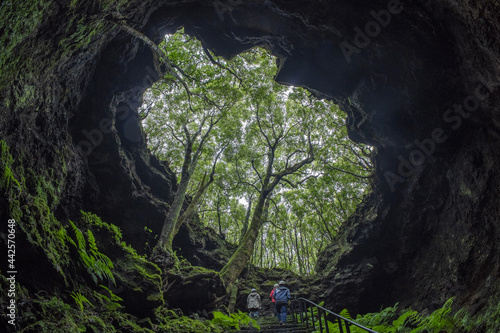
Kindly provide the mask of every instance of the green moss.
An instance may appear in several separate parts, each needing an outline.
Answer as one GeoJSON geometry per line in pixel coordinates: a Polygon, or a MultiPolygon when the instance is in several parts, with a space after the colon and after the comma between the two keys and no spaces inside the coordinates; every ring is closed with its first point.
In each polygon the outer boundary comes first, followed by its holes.
{"type": "Polygon", "coordinates": [[[121,7],[126,5],[127,4],[127,0],[99,0],[99,2],[103,11],[115,10],[119,12],[119,11],[121,7]]]}
{"type": "Polygon", "coordinates": [[[161,272],[156,265],[139,256],[129,254],[128,252],[125,256],[118,258],[116,262],[116,268],[114,272],[115,275],[120,284],[133,291],[139,293],[149,301],[161,304],[163,303],[162,283],[161,272]],[[143,288],[148,288],[147,290],[143,288]]]}
{"type": "Polygon", "coordinates": [[[141,256],[131,247],[122,241],[122,234],[120,229],[116,226],[105,222],[95,214],[88,212],[81,212],[81,218],[77,221],[78,227],[82,230],[87,230],[96,234],[96,248],[99,241],[99,248],[104,249],[102,255],[109,256],[113,261],[112,274],[116,280],[116,284],[126,289],[130,293],[135,294],[137,299],[149,303],[143,306],[148,307],[155,306],[163,304],[162,282],[161,271],[158,266],[141,256]]]}
{"type": "Polygon", "coordinates": [[[72,310],[70,305],[64,302],[58,297],[53,296],[47,299],[40,297],[34,300],[34,304],[40,307],[43,319],[38,320],[19,331],[22,332],[52,332],[56,333],[71,332],[82,332],[83,330],[77,322],[78,316],[73,315],[72,310]]]}
{"type": "Polygon", "coordinates": [[[100,332],[104,333],[119,332],[119,330],[112,324],[121,321],[122,317],[127,317],[127,315],[117,311],[106,310],[102,305],[109,302],[96,296],[88,289],[83,287],[69,295],[60,294],[50,295],[43,293],[38,294],[30,301],[33,305],[23,310],[22,323],[21,328],[17,331],[22,333],[49,332],[59,333],[76,332],[100,332]],[[68,299],[69,301],[65,301],[62,299],[68,299]]]}
{"type": "Polygon", "coordinates": [[[188,279],[191,276],[210,273],[211,274],[220,274],[217,271],[203,267],[199,266],[195,266],[191,265],[191,263],[181,256],[180,258],[175,252],[171,254],[173,262],[172,266],[169,271],[170,274],[175,275],[181,275],[184,279],[188,279]]]}
{"type": "Polygon", "coordinates": [[[59,43],[59,47],[63,50],[62,57],[67,56],[75,51],[88,46],[92,41],[97,36],[105,29],[106,23],[100,20],[96,20],[89,22],[86,21],[86,18],[81,18],[78,22],[70,21],[67,31],[70,35],[62,39],[59,43]]]}
{"type": "MultiPolygon", "coordinates": [[[[24,234],[33,247],[46,256],[65,281],[64,293],[60,294],[55,290],[50,294],[42,291],[37,295],[29,295],[28,291],[21,286],[17,287],[19,301],[25,299],[19,309],[23,316],[19,319],[20,327],[19,332],[117,332],[121,331],[151,333],[160,331],[169,332],[222,332],[223,328],[204,320],[197,320],[181,316],[162,315],[161,311],[153,313],[151,318],[143,322],[125,312],[124,301],[121,297],[129,297],[128,302],[140,302],[152,310],[159,305],[163,310],[162,272],[155,264],[150,262],[122,240],[122,233],[118,227],[103,221],[95,214],[81,211],[81,217],[72,222],[63,223],[57,219],[52,210],[59,204],[64,182],[65,173],[49,169],[39,173],[20,167],[24,161],[14,159],[6,142],[0,139],[0,190],[3,194],[8,216],[16,219],[19,232],[24,234]],[[116,279],[117,285],[127,291],[117,296],[105,286],[88,285],[81,268],[81,251],[98,259],[104,257],[108,258],[106,265],[116,279]],[[79,260],[75,260],[75,253],[80,253],[79,260]],[[114,265],[108,265],[112,257],[114,265]]],[[[186,260],[178,261],[177,269],[184,274],[201,274],[208,271],[202,268],[190,266],[186,260]]],[[[3,289],[6,280],[3,276],[0,281],[3,289]]]]}
{"type": "Polygon", "coordinates": [[[81,222],[93,229],[99,229],[107,232],[114,246],[120,249],[119,261],[121,266],[127,271],[135,271],[141,276],[159,286],[161,286],[161,270],[157,265],[147,260],[145,256],[140,256],[131,246],[122,241],[122,233],[119,227],[102,221],[97,215],[87,212],[81,211],[82,217],[81,222]]]}
{"type": "Polygon", "coordinates": [[[28,60],[27,57],[23,57],[18,55],[17,49],[25,43],[27,38],[34,35],[44,18],[46,13],[55,4],[51,1],[19,1],[7,0],[2,3],[0,7],[0,30],[4,32],[0,37],[0,45],[2,45],[2,51],[0,55],[0,69],[2,73],[2,78],[0,82],[0,86],[7,82],[12,76],[16,72],[21,68],[23,63],[28,60]]]}
{"type": "Polygon", "coordinates": [[[14,167],[14,163],[19,166],[22,162],[14,160],[5,141],[0,140],[1,153],[0,172],[0,191],[6,194],[8,211],[8,217],[16,220],[18,228],[25,234],[29,242],[43,251],[56,270],[66,279],[65,268],[70,264],[69,251],[63,233],[64,228],[50,210],[58,203],[59,191],[55,189],[53,182],[47,181],[45,176],[30,172],[26,175],[23,167],[14,167]]]}
{"type": "Polygon", "coordinates": [[[18,180],[15,178],[11,168],[12,168],[13,159],[10,153],[7,145],[4,140],[0,140],[0,190],[6,194],[9,199],[16,199],[19,195],[21,191],[21,186],[18,180]]]}
{"type": "Polygon", "coordinates": [[[32,105],[36,99],[37,95],[35,86],[27,84],[26,84],[16,89],[14,89],[14,93],[16,102],[16,109],[24,108],[28,107],[32,105]]]}
{"type": "Polygon", "coordinates": [[[116,245],[119,245],[125,248],[127,245],[121,241],[122,239],[122,233],[119,227],[115,225],[106,223],[102,221],[101,218],[94,214],[93,213],[81,211],[82,217],[82,222],[92,228],[103,229],[109,232],[113,239],[116,245]]]}

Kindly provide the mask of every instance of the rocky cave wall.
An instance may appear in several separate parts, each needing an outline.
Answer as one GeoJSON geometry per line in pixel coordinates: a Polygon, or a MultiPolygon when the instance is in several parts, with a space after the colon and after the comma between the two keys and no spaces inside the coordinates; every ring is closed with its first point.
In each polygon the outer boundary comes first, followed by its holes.
{"type": "MultiPolygon", "coordinates": [[[[138,1],[118,2],[85,0],[75,3],[52,1],[2,3],[3,28],[0,91],[2,98],[0,132],[15,160],[10,166],[15,176],[27,179],[26,190],[2,196],[1,217],[3,222],[15,215],[24,234],[30,235],[30,228],[37,228],[37,221],[26,222],[35,207],[31,199],[44,192],[53,194],[44,201],[60,222],[77,217],[79,210],[90,211],[123,229],[124,239],[142,253],[149,238],[144,226],[158,233],[175,187],[175,177],[169,168],[148,154],[136,111],[143,91],[158,77],[154,56],[148,46],[119,27],[124,23],[158,42],[163,34],[182,25],[217,53],[228,57],[256,45],[266,47],[278,57],[280,68],[277,81],[307,87],[319,96],[333,99],[346,113],[350,138],[375,146],[373,191],[346,224],[339,241],[325,250],[318,264],[325,305],[336,310],[347,307],[354,312],[372,311],[398,302],[418,308],[441,306],[448,297],[457,296],[457,304],[480,310],[490,295],[498,294],[499,252],[498,158],[499,116],[499,3],[495,1],[415,1],[411,3],[393,1],[194,1],[138,1]]],[[[47,255],[29,236],[19,238],[24,251],[18,262],[33,263],[47,255]]],[[[19,281],[32,288],[42,285],[26,273],[19,281]]],[[[47,281],[58,269],[43,260],[47,281]]],[[[180,243],[198,246],[205,242],[181,238],[180,243]]],[[[203,254],[190,253],[193,259],[203,254]]]]}

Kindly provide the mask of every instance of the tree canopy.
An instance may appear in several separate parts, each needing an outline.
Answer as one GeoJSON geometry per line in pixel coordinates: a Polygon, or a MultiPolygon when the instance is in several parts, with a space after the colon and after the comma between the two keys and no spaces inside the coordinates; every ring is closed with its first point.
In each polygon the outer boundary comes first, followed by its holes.
{"type": "MultiPolygon", "coordinates": [[[[288,268],[304,274],[313,273],[317,253],[330,243],[335,241],[339,227],[354,210],[367,188],[372,170],[369,147],[353,143],[348,139],[342,113],[336,105],[325,99],[319,99],[303,88],[280,85],[273,80],[277,70],[277,60],[263,48],[253,48],[229,60],[216,57],[197,40],[179,31],[166,37],[160,47],[166,54],[169,70],[166,76],[154,85],[144,96],[145,102],[140,110],[149,146],[153,154],[166,161],[180,176],[178,195],[183,192],[191,197],[191,210],[180,211],[185,196],[179,196],[180,205],[175,220],[183,221],[196,210],[204,224],[215,229],[221,237],[240,246],[243,257],[231,260],[249,261],[258,266],[288,268]]],[[[165,222],[166,227],[175,237],[176,221],[165,222]]],[[[228,274],[229,264],[221,272],[228,274]]]]}

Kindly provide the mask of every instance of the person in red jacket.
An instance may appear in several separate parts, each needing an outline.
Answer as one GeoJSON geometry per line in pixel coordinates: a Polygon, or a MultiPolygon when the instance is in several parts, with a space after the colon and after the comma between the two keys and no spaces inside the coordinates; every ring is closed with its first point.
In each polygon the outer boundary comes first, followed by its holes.
{"type": "Polygon", "coordinates": [[[270,298],[271,297],[273,311],[276,316],[278,316],[278,313],[276,307],[276,302],[274,296],[275,290],[280,286],[277,284],[276,283],[273,287],[273,289],[270,294],[270,298]]]}

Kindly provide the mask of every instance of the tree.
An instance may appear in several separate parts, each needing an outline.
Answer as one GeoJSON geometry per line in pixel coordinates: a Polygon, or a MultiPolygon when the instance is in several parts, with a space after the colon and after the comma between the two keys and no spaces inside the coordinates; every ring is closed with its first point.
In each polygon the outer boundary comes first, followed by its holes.
{"type": "Polygon", "coordinates": [[[182,35],[173,35],[161,46],[168,56],[169,64],[172,68],[163,79],[156,83],[146,98],[150,101],[142,112],[148,132],[148,137],[155,152],[168,160],[174,169],[179,169],[180,179],[173,202],[168,210],[154,253],[163,250],[172,251],[172,243],[182,224],[195,210],[196,206],[208,187],[214,180],[217,162],[232,132],[225,131],[232,119],[230,112],[242,94],[231,83],[227,75],[220,75],[221,71],[206,65],[205,54],[196,50],[195,41],[191,41],[182,35]],[[196,189],[189,205],[181,216],[181,212],[190,185],[196,189]],[[199,166],[198,186],[192,186],[193,177],[199,166]],[[188,43],[190,47],[181,44],[188,43]]]}
{"type": "Polygon", "coordinates": [[[220,272],[227,287],[231,285],[238,277],[253,253],[255,243],[265,219],[263,217],[267,214],[266,203],[270,198],[271,193],[281,184],[287,184],[293,186],[294,178],[298,177],[301,169],[314,161],[314,152],[319,142],[313,142],[320,131],[319,125],[321,117],[307,112],[300,104],[289,98],[290,94],[277,85],[271,93],[253,98],[254,116],[246,129],[245,146],[241,145],[239,155],[235,156],[235,165],[242,162],[247,164],[243,169],[252,170],[258,182],[249,182],[241,177],[237,168],[239,182],[253,187],[258,194],[250,223],[237,249],[228,262],[220,272]]]}
{"type": "Polygon", "coordinates": [[[180,33],[168,37],[165,48],[169,63],[170,73],[162,83],[148,92],[145,97],[146,103],[142,113],[150,149],[181,175],[176,198],[168,213],[174,217],[165,221],[160,239],[163,248],[171,249],[171,242],[182,222],[196,212],[196,206],[202,202],[199,212],[203,222],[217,230],[220,236],[239,245],[233,256],[222,270],[221,275],[228,286],[232,284],[250,260],[259,266],[289,268],[308,274],[313,271],[317,253],[336,238],[338,229],[347,216],[352,213],[368,185],[372,168],[369,148],[348,141],[344,120],[345,115],[331,102],[315,98],[304,88],[281,86],[272,80],[277,71],[276,60],[263,49],[254,48],[229,60],[215,57],[196,40],[180,33]],[[182,212],[182,206],[186,201],[190,205],[182,212]],[[197,160],[194,167],[189,161],[197,160]]]}

